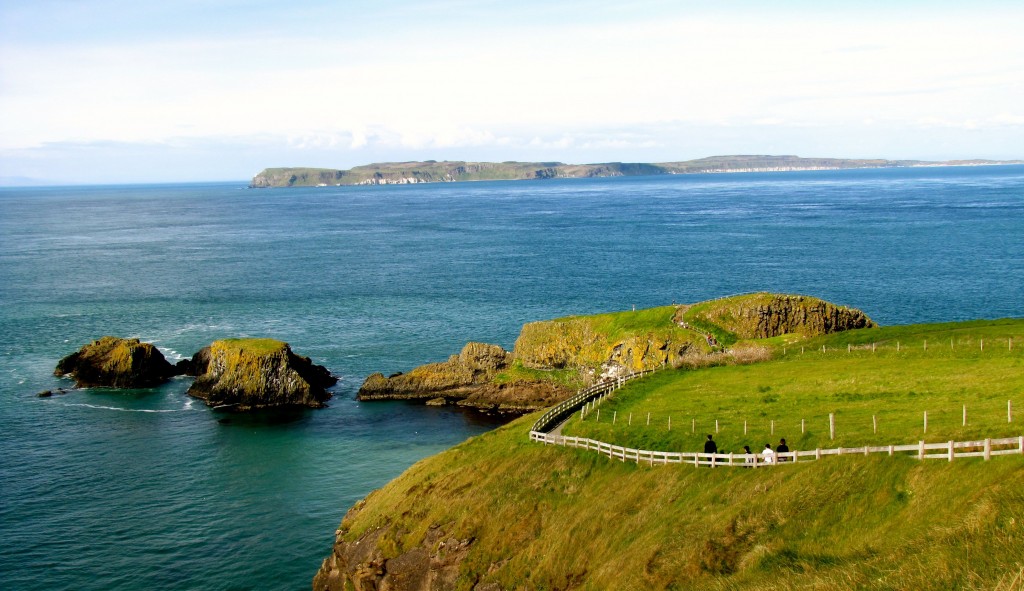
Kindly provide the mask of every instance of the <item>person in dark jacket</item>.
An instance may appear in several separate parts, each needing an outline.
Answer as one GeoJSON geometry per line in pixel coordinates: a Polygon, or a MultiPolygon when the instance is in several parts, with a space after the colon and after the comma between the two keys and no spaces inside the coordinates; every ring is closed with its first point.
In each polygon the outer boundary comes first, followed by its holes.
{"type": "MultiPolygon", "coordinates": [[[[710,434],[707,435],[707,440],[704,444],[704,454],[717,454],[718,450],[717,445],[713,440],[713,436],[710,434]]],[[[711,460],[713,466],[715,460],[713,457],[709,459],[711,460]]]]}
{"type": "MultiPolygon", "coordinates": [[[[785,439],[783,437],[776,449],[776,453],[779,454],[787,453],[790,451],[785,439]]],[[[779,462],[788,461],[788,458],[784,458],[780,455],[778,455],[777,458],[779,462]]]]}

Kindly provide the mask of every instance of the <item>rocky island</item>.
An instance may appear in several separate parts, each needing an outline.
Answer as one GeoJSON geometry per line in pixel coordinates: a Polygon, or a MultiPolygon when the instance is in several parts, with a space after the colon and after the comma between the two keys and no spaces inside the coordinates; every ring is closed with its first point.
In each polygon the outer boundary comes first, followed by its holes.
{"type": "Polygon", "coordinates": [[[209,407],[227,407],[237,410],[251,410],[274,407],[301,406],[320,408],[332,395],[325,390],[336,383],[337,379],[321,366],[314,365],[309,358],[294,354],[287,343],[271,339],[225,339],[213,343],[193,357],[191,370],[197,377],[187,393],[191,396],[204,400],[209,407]]]}
{"type": "Polygon", "coordinates": [[[286,168],[267,168],[256,175],[250,183],[249,188],[308,187],[320,186],[408,184],[492,180],[537,180],[557,178],[575,178],[707,173],[752,172],[773,172],[862,168],[889,168],[896,167],[1018,164],[1022,161],[963,160],[936,162],[909,160],[822,158],[806,158],[788,155],[730,155],[661,163],[632,163],[614,162],[591,164],[567,164],[560,162],[504,162],[424,161],[377,163],[354,167],[348,170],[298,167],[286,168]]]}
{"type": "Polygon", "coordinates": [[[166,381],[178,373],[176,368],[167,361],[159,350],[151,344],[140,342],[138,338],[127,339],[110,336],[104,336],[84,346],[78,351],[60,359],[54,371],[55,376],[69,376],[74,379],[76,387],[83,388],[94,387],[139,388],[153,387],[166,381]]]}
{"type": "Polygon", "coordinates": [[[65,357],[58,362],[54,375],[73,377],[77,387],[144,388],[157,386],[178,375],[189,375],[197,377],[187,393],[206,402],[209,406],[229,408],[238,411],[295,406],[321,408],[332,395],[325,390],[338,381],[326,368],[313,364],[309,358],[294,354],[287,343],[271,339],[228,339],[217,341],[199,351],[190,359],[171,365],[154,345],[139,340],[105,336],[84,346],[80,350],[65,357]]]}
{"type": "Polygon", "coordinates": [[[810,296],[755,293],[688,305],[675,305],[637,311],[563,318],[524,324],[511,353],[496,345],[470,343],[446,361],[422,366],[386,377],[382,372],[370,375],[357,393],[360,400],[402,399],[423,401],[435,405],[451,404],[499,412],[525,412],[547,407],[569,397],[577,388],[633,372],[666,367],[696,366],[758,357],[756,340],[786,335],[806,337],[875,326],[874,322],[860,310],[839,306],[810,296]]]}

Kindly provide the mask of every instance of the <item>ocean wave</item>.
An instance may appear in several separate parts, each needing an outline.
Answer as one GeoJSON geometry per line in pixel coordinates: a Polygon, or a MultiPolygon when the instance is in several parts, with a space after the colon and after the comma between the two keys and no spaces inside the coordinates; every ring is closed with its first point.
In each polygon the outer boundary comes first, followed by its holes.
{"type": "Polygon", "coordinates": [[[75,407],[86,407],[96,409],[116,411],[127,412],[156,413],[164,413],[183,412],[185,411],[192,410],[190,402],[186,404],[186,407],[181,409],[132,409],[99,405],[95,405],[86,403],[55,403],[62,406],[75,407]]]}

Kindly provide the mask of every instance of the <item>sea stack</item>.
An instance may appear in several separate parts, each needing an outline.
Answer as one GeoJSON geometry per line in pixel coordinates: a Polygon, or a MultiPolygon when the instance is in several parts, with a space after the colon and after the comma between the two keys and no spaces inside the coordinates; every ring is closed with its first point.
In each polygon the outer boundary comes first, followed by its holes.
{"type": "Polygon", "coordinates": [[[332,395],[325,390],[338,381],[326,368],[313,364],[309,358],[294,354],[287,343],[271,339],[226,339],[217,341],[193,356],[191,369],[197,377],[187,393],[192,396],[204,400],[208,406],[229,408],[233,410],[242,411],[268,408],[298,406],[321,408],[332,395]]]}
{"type": "Polygon", "coordinates": [[[58,376],[69,375],[74,378],[77,387],[146,388],[161,384],[177,373],[174,366],[167,362],[158,349],[149,343],[141,343],[138,338],[127,339],[110,336],[105,336],[84,346],[80,350],[65,357],[58,362],[54,374],[58,376]]]}

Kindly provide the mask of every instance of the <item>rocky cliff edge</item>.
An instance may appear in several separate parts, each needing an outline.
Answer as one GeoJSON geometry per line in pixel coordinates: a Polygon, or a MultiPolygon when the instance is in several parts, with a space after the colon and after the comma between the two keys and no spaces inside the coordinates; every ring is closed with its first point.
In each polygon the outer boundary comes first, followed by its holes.
{"type": "Polygon", "coordinates": [[[726,362],[739,348],[757,340],[787,335],[799,338],[876,325],[864,312],[807,296],[766,293],[762,292],[718,299],[691,305],[675,305],[635,311],[572,317],[524,324],[511,353],[496,345],[472,343],[444,362],[429,364],[388,377],[379,372],[368,377],[357,394],[360,400],[401,399],[426,401],[430,404],[455,404],[486,409],[523,412],[543,408],[561,401],[581,386],[633,372],[671,366],[700,365],[713,358],[715,363],[726,362]]]}

